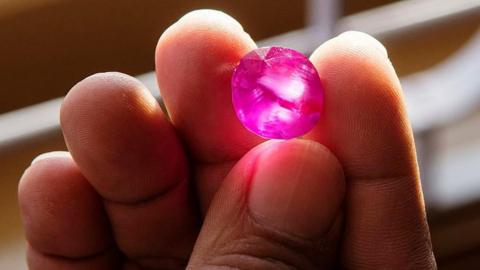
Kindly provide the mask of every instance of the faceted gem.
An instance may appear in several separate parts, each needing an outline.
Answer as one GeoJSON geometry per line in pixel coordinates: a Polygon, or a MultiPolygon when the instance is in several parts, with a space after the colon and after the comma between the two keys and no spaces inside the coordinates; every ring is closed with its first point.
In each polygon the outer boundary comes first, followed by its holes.
{"type": "Polygon", "coordinates": [[[301,53],[291,49],[280,47],[262,47],[254,50],[245,55],[233,72],[232,81],[232,100],[237,117],[248,130],[264,138],[279,139],[288,139],[301,136],[310,131],[319,120],[323,105],[323,88],[318,74],[312,63],[301,53]]]}

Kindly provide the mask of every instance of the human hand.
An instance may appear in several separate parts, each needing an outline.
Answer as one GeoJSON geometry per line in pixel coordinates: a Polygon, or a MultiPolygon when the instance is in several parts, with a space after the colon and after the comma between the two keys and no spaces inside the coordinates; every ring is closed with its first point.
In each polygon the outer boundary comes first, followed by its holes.
{"type": "Polygon", "coordinates": [[[431,248],[411,129],[405,111],[398,79],[382,45],[365,34],[349,32],[332,39],[318,48],[310,58],[321,76],[325,91],[325,108],[318,125],[302,139],[267,142],[244,129],[236,117],[231,104],[230,78],[234,66],[244,54],[255,48],[255,44],[236,21],[222,13],[211,11],[196,11],[187,15],[168,29],[159,40],[156,53],[156,70],[162,96],[169,113],[169,119],[148,91],[135,79],[117,72],[93,75],[75,85],[66,97],[61,110],[61,125],[69,151],[39,156],[25,172],[19,185],[19,201],[29,246],[27,258],[30,269],[183,269],[188,265],[187,269],[312,269],[335,268],[360,269],[435,269],[435,263],[431,248]]]}

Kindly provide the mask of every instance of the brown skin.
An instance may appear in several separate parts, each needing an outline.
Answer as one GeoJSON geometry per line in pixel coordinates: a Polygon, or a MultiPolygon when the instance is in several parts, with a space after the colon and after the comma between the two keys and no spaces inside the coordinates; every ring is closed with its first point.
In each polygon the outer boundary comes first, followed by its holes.
{"type": "Polygon", "coordinates": [[[353,269],[436,269],[431,248],[411,130],[406,116],[399,83],[383,47],[371,37],[358,33],[346,33],[326,42],[315,51],[311,58],[321,77],[325,88],[325,108],[322,119],[305,140],[265,141],[245,130],[234,115],[230,99],[230,78],[233,67],[245,53],[255,48],[255,44],[236,21],[224,14],[212,11],[196,11],[187,15],[168,29],[160,39],[156,53],[157,77],[171,121],[167,118],[148,91],[136,80],[126,75],[115,73],[96,74],[78,83],[66,97],[61,110],[61,125],[70,154],[37,160],[24,172],[19,187],[19,199],[29,246],[27,258],[30,269],[184,269],[279,269],[321,269],[331,267],[353,269]]]}

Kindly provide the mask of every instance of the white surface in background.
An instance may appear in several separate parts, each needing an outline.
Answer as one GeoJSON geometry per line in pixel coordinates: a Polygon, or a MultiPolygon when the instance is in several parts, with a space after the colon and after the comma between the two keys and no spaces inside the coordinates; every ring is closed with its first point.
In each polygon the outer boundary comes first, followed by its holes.
{"type": "Polygon", "coordinates": [[[136,76],[136,78],[142,82],[150,91],[155,97],[159,97],[159,90],[156,78],[155,72],[151,72],[136,76]]]}
{"type": "MultiPolygon", "coordinates": [[[[404,0],[355,14],[343,17],[339,19],[333,30],[334,35],[347,31],[352,30],[364,32],[379,38],[389,35],[398,35],[402,30],[423,26],[442,20],[448,19],[463,14],[478,14],[480,11],[480,0],[404,0]]],[[[296,30],[273,37],[265,39],[256,44],[260,47],[274,45],[292,48],[302,52],[312,53],[324,40],[325,32],[321,31],[314,25],[303,29],[296,30]]],[[[311,0],[313,4],[311,8],[319,8],[320,4],[317,0],[311,0]]]]}
{"type": "Polygon", "coordinates": [[[26,262],[25,256],[26,252],[26,248],[25,239],[19,240],[13,240],[8,243],[2,243],[2,249],[0,249],[0,270],[24,270],[28,269],[26,262]]]}
{"type": "Polygon", "coordinates": [[[351,15],[346,17],[340,21],[337,27],[339,33],[348,30],[353,30],[362,31],[374,36],[381,36],[385,33],[393,33],[404,30],[404,28],[425,23],[431,23],[439,19],[455,15],[460,13],[471,12],[477,12],[480,7],[480,0],[406,0],[400,1],[374,9],[369,10],[356,14],[351,15]],[[383,12],[377,12],[380,8],[383,12]]]}
{"type": "Polygon", "coordinates": [[[432,173],[429,185],[429,191],[431,202],[437,207],[445,209],[451,208],[455,206],[468,203],[479,199],[480,189],[480,108],[462,121],[458,121],[444,128],[438,130],[432,134],[432,148],[435,153],[431,153],[432,162],[430,170],[432,173]]]}
{"type": "MultiPolygon", "coordinates": [[[[55,131],[59,129],[59,119],[60,109],[63,98],[59,98],[51,100],[3,114],[0,115],[0,149],[4,146],[14,143],[18,141],[25,140],[49,132],[55,131]]],[[[158,97],[159,93],[154,72],[152,72],[145,74],[136,77],[152,92],[154,96],[158,97]]]]}
{"type": "Polygon", "coordinates": [[[51,100],[0,115],[0,148],[4,146],[19,140],[30,138],[49,131],[55,130],[59,128],[59,116],[60,106],[63,98],[59,98],[57,99],[51,100]]]}
{"type": "Polygon", "coordinates": [[[480,102],[480,29],[464,47],[457,51],[454,55],[438,65],[428,70],[414,74],[410,76],[402,78],[402,86],[404,90],[408,113],[411,119],[412,125],[415,131],[419,132],[443,125],[466,116],[479,106],[480,102]]]}
{"type": "Polygon", "coordinates": [[[480,192],[480,176],[479,172],[480,158],[480,141],[459,147],[457,147],[453,150],[448,151],[448,154],[444,154],[436,158],[431,167],[432,175],[431,179],[432,183],[429,184],[432,205],[443,210],[447,210],[456,206],[466,204],[478,200],[480,192]]]}

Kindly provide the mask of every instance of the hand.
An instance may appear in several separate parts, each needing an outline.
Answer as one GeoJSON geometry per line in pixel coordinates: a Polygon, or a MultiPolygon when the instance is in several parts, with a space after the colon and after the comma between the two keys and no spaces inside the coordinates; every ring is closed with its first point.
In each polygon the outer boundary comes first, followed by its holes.
{"type": "Polygon", "coordinates": [[[353,269],[435,269],[435,263],[431,248],[411,129],[405,112],[400,85],[383,46],[371,37],[361,33],[347,32],[321,45],[311,56],[325,86],[325,109],[319,124],[303,139],[266,142],[243,128],[234,114],[231,103],[230,79],[233,67],[245,53],[255,48],[255,44],[238,23],[223,13],[212,11],[197,11],[188,14],[168,29],[159,40],[156,52],[156,70],[161,92],[169,114],[168,118],[148,91],[134,78],[118,73],[104,73],[91,76],[74,86],[65,99],[61,111],[61,125],[69,151],[39,156],[25,172],[19,185],[19,199],[29,247],[27,256],[30,269],[183,269],[188,265],[187,269],[322,269],[331,267],[353,269]]]}

